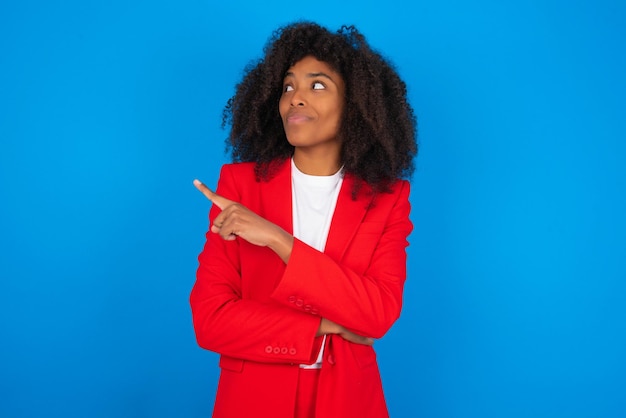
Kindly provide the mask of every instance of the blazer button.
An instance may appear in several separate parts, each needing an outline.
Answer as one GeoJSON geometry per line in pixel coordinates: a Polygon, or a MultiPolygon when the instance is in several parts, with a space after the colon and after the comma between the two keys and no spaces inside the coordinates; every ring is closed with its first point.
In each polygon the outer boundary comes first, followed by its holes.
{"type": "Polygon", "coordinates": [[[289,296],[288,301],[291,303],[295,303],[296,301],[296,297],[294,296],[289,296]]]}
{"type": "Polygon", "coordinates": [[[289,351],[287,347],[282,347],[280,351],[282,355],[283,354],[284,355],[288,353],[289,351]]]}
{"type": "Polygon", "coordinates": [[[273,350],[273,347],[270,345],[269,345],[265,347],[265,352],[269,354],[271,354],[273,350]]]}
{"type": "Polygon", "coordinates": [[[289,350],[289,354],[291,355],[295,355],[297,352],[298,351],[294,348],[290,348],[289,350]]]}
{"type": "Polygon", "coordinates": [[[333,355],[331,354],[332,355],[328,355],[327,359],[329,364],[334,365],[335,363],[335,359],[333,355]]]}
{"type": "Polygon", "coordinates": [[[305,305],[304,306],[304,310],[308,312],[311,311],[311,305],[307,304],[305,305]]]}
{"type": "Polygon", "coordinates": [[[274,347],[273,349],[273,353],[276,354],[280,354],[281,349],[279,348],[281,347],[274,347]]]}
{"type": "Polygon", "coordinates": [[[316,308],[312,308],[310,311],[311,314],[316,315],[319,313],[318,309],[316,308]]]}
{"type": "Polygon", "coordinates": [[[304,303],[305,302],[301,299],[297,299],[295,303],[297,307],[302,307],[304,303]]]}

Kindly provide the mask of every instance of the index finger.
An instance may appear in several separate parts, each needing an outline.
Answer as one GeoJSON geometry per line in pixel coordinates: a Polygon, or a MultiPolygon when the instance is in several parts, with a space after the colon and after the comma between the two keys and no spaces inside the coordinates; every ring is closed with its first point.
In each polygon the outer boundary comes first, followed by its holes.
{"type": "Polygon", "coordinates": [[[219,195],[214,192],[205,185],[199,180],[195,179],[193,183],[196,188],[205,195],[206,198],[216,205],[222,210],[234,202],[219,195]]]}

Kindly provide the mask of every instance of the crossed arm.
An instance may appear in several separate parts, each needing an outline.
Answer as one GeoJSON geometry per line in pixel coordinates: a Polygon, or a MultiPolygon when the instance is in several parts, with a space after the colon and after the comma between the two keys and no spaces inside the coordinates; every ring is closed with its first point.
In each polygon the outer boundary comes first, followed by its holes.
{"type": "MultiPolygon", "coordinates": [[[[221,211],[215,218],[210,228],[211,232],[220,236],[223,240],[230,241],[234,240],[238,237],[256,246],[267,247],[273,251],[287,264],[291,255],[294,244],[294,237],[283,229],[253,212],[239,203],[228,199],[215,193],[198,180],[194,180],[194,186],[210,201],[218,207],[221,211]]],[[[350,331],[343,326],[322,317],[316,335],[317,336],[336,334],[348,341],[359,344],[373,345],[374,339],[362,336],[350,331]]]]}

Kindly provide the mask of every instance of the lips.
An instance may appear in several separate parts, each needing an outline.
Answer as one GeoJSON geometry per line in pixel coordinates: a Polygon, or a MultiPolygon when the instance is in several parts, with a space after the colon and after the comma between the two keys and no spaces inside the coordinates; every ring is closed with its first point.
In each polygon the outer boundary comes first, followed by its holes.
{"type": "Polygon", "coordinates": [[[286,119],[288,123],[301,123],[306,122],[312,119],[310,116],[301,113],[297,113],[293,112],[295,113],[290,113],[288,114],[286,119]]]}

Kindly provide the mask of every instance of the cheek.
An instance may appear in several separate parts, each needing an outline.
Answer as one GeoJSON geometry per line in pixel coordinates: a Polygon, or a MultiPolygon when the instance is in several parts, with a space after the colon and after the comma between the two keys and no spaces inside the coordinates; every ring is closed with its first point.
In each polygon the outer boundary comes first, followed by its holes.
{"type": "Polygon", "coordinates": [[[285,115],[289,108],[289,103],[281,97],[278,104],[278,108],[281,119],[284,119],[284,115],[285,115]]]}
{"type": "Polygon", "coordinates": [[[343,115],[342,110],[341,108],[337,108],[333,113],[334,119],[334,125],[336,128],[338,130],[341,124],[343,115]]]}
{"type": "Polygon", "coordinates": [[[333,112],[334,117],[335,115],[335,122],[337,127],[339,127],[341,123],[343,116],[344,108],[343,103],[339,103],[334,107],[333,112]]]}

